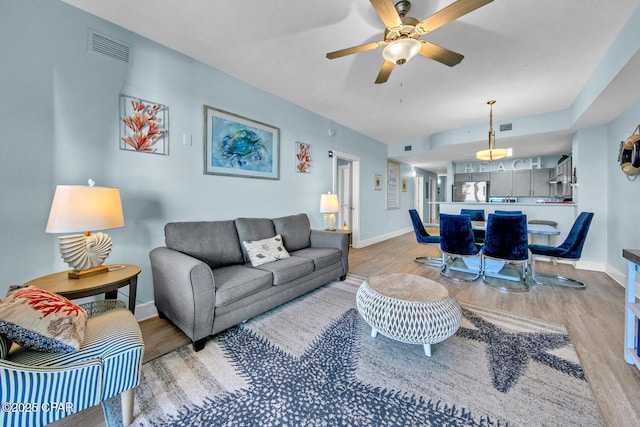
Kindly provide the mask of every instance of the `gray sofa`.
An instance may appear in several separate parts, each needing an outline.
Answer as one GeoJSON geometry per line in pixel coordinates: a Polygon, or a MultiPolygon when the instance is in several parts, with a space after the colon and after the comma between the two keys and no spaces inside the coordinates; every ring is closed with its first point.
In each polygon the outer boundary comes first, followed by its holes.
{"type": "Polygon", "coordinates": [[[307,215],[299,214],[274,219],[258,218],[238,218],[234,220],[221,221],[168,223],[165,227],[165,247],[154,248],[150,253],[156,307],[160,316],[168,318],[192,340],[196,352],[203,348],[208,337],[260,314],[336,279],[344,280],[348,271],[349,240],[347,235],[328,231],[312,230],[307,215]],[[290,257],[253,267],[242,242],[266,239],[279,235],[290,257]]]}

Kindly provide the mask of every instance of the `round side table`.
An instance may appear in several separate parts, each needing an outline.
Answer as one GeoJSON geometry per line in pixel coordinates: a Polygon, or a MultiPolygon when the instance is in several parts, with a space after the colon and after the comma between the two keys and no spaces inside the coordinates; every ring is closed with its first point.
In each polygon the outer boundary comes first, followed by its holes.
{"type": "Polygon", "coordinates": [[[414,275],[395,273],[385,273],[372,276],[361,285],[357,292],[356,299],[357,307],[362,317],[372,328],[371,336],[375,337],[378,332],[397,341],[414,344],[422,344],[426,356],[431,357],[431,344],[439,343],[454,334],[461,325],[462,315],[461,308],[445,287],[435,281],[414,275]]]}
{"type": "Polygon", "coordinates": [[[68,271],[56,273],[45,276],[29,281],[24,285],[31,285],[52,292],[56,293],[68,299],[74,299],[97,295],[104,293],[106,299],[117,299],[117,289],[129,285],[129,297],[128,306],[130,311],[134,314],[137,289],[137,278],[142,269],[136,265],[123,264],[121,265],[109,265],[109,272],[79,279],[72,279],[68,278],[68,271]]]}

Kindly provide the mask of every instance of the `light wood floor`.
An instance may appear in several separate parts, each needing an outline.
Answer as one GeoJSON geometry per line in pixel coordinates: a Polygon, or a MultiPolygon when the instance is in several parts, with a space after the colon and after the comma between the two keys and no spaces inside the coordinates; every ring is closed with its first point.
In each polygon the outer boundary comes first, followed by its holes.
{"type": "MultiPolygon", "coordinates": [[[[425,267],[414,262],[414,257],[427,254],[438,256],[438,251],[416,243],[414,235],[410,233],[361,249],[352,249],[350,256],[350,273],[367,276],[380,272],[400,272],[419,275],[438,281],[447,287],[452,295],[460,301],[563,324],[568,331],[585,371],[606,424],[621,427],[640,426],[640,371],[625,362],[623,356],[624,300],[624,289],[604,273],[579,270],[565,264],[556,266],[546,263],[540,263],[538,270],[542,272],[554,272],[584,281],[588,287],[583,290],[544,286],[536,286],[526,293],[504,293],[491,288],[480,281],[473,283],[454,283],[440,276],[438,270],[425,267]]],[[[188,338],[166,321],[155,318],[141,322],[145,343],[145,360],[152,359],[188,343],[188,338]]],[[[104,426],[101,408],[98,406],[62,420],[54,425],[60,426],[104,426]]]]}

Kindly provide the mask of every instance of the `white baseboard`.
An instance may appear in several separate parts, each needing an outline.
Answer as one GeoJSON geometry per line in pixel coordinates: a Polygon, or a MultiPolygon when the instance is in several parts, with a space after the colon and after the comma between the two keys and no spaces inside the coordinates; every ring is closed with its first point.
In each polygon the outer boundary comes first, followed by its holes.
{"type": "Polygon", "coordinates": [[[413,231],[413,228],[406,228],[382,235],[376,236],[372,238],[364,240],[360,240],[359,244],[356,248],[360,248],[379,243],[392,238],[405,234],[408,232],[413,231]]]}
{"type": "Polygon", "coordinates": [[[136,320],[140,321],[148,319],[154,317],[158,316],[158,314],[154,301],[143,303],[139,305],[136,305],[135,314],[136,320]]]}

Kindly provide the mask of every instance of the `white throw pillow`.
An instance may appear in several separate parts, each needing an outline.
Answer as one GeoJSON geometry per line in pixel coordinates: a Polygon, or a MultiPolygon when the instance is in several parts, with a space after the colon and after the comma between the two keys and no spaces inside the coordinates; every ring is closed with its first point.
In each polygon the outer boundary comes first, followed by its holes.
{"type": "Polygon", "coordinates": [[[273,236],[275,237],[254,241],[243,241],[244,246],[250,259],[252,266],[256,267],[263,264],[276,261],[280,259],[289,258],[290,256],[284,247],[282,239],[280,235],[273,236]]]}

